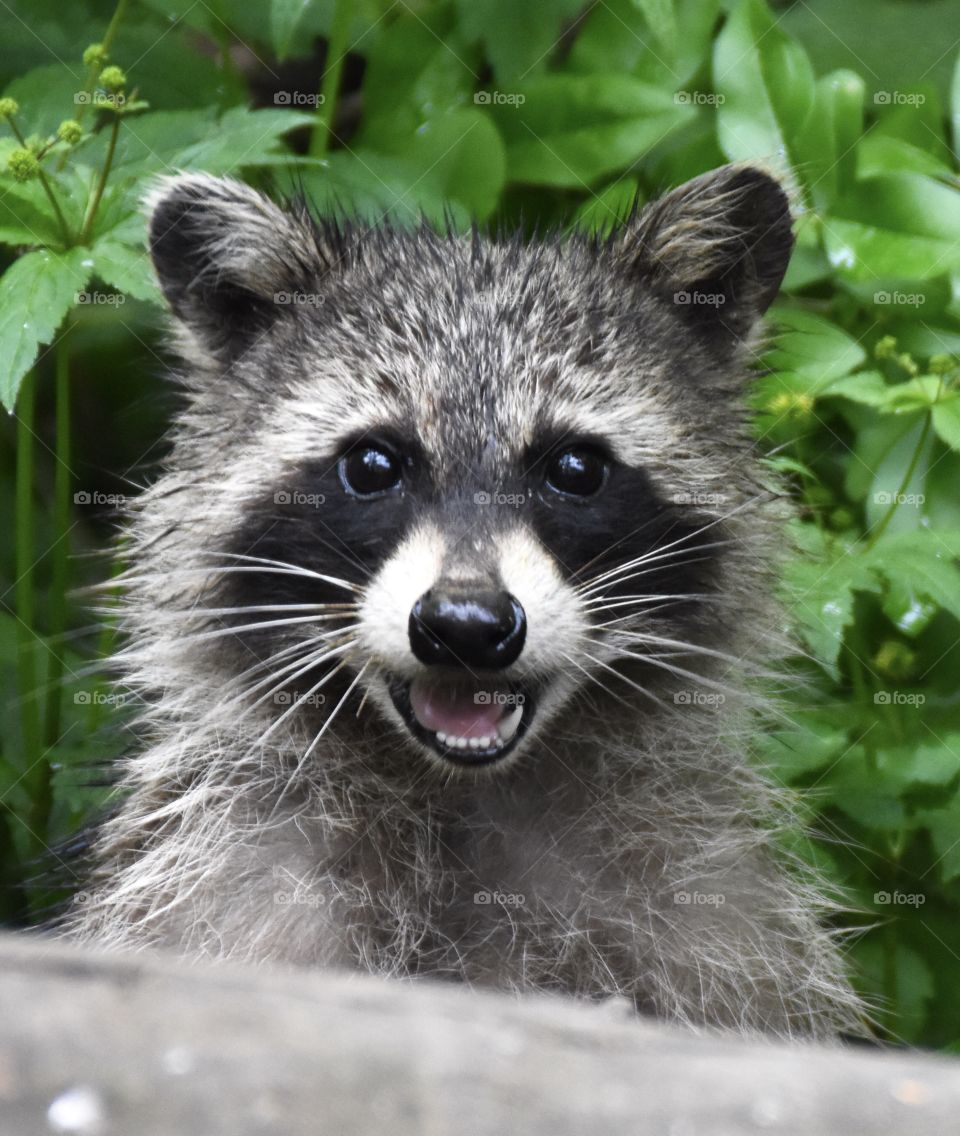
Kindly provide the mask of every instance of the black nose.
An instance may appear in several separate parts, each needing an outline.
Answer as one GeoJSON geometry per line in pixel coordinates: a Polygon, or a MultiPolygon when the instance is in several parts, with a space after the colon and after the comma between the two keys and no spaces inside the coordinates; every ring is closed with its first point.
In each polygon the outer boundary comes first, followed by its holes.
{"type": "Polygon", "coordinates": [[[513,596],[504,591],[455,591],[447,589],[431,589],[413,605],[407,631],[413,652],[422,663],[485,668],[505,668],[519,657],[525,641],[526,620],[523,608],[513,596]]]}

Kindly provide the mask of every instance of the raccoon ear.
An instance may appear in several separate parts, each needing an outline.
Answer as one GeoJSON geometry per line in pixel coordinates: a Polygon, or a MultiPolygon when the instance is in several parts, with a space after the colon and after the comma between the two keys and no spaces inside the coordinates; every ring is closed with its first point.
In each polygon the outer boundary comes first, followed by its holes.
{"type": "Polygon", "coordinates": [[[703,174],[645,208],[620,235],[621,250],[635,274],[639,269],[644,280],[675,305],[684,319],[705,330],[742,337],[773,302],[785,273],[793,247],[792,220],[788,197],[778,180],[754,166],[733,165],[703,174]]]}
{"type": "Polygon", "coordinates": [[[150,253],[164,295],[175,316],[216,356],[233,357],[289,309],[289,294],[316,290],[325,259],[318,260],[318,232],[305,210],[286,212],[255,190],[235,180],[199,174],[186,174],[162,178],[146,199],[150,253]]]}

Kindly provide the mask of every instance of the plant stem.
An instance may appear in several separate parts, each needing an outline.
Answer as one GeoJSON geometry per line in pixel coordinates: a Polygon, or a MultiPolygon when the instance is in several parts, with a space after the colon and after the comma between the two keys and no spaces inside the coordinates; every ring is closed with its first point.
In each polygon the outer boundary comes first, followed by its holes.
{"type": "Polygon", "coordinates": [[[113,14],[109,25],[102,41],[102,46],[106,55],[108,55],[111,48],[129,0],[119,0],[113,14]]]}
{"type": "Polygon", "coordinates": [[[336,0],[328,39],[324,73],[320,85],[321,104],[317,111],[316,122],[311,138],[310,153],[312,157],[322,157],[328,151],[331,134],[331,130],[344,61],[347,51],[347,42],[352,16],[352,5],[345,0],[336,0]]]}
{"type": "Polygon", "coordinates": [[[40,722],[37,686],[36,649],[38,638],[35,632],[34,547],[35,523],[33,485],[34,467],[35,373],[29,372],[20,391],[17,415],[15,554],[16,573],[15,596],[17,616],[17,661],[23,770],[30,770],[40,754],[40,722]]]}
{"type": "MultiPolygon", "coordinates": [[[[81,121],[88,107],[92,102],[92,94],[103,65],[102,63],[95,63],[89,68],[83,92],[87,97],[78,104],[74,117],[77,122],[81,121]]],[[[118,0],[116,7],[101,43],[106,57],[109,52],[118,30],[129,0],[118,0]]],[[[61,157],[58,169],[62,171],[68,159],[69,155],[69,149],[61,157]]]]}
{"type": "MultiPolygon", "coordinates": [[[[61,230],[61,234],[65,245],[69,247],[71,243],[71,237],[70,230],[48,179],[42,168],[38,168],[37,173],[41,184],[51,204],[61,230]]],[[[12,116],[8,116],[7,121],[12,131],[22,147],[28,148],[24,137],[12,116]]]]}
{"type": "Polygon", "coordinates": [[[95,218],[106,184],[113,161],[115,153],[120,124],[120,115],[115,113],[108,149],[103,166],[100,172],[93,198],[87,212],[79,239],[80,244],[88,243],[95,218]]]}
{"type": "Polygon", "coordinates": [[[46,746],[53,746],[59,738],[62,695],[61,683],[64,667],[62,652],[64,648],[63,638],[66,627],[66,597],[69,581],[71,457],[69,352],[66,347],[67,328],[63,330],[55,349],[55,407],[56,427],[53,513],[55,540],[52,550],[52,572],[49,611],[49,626],[47,690],[44,737],[46,746]]]}

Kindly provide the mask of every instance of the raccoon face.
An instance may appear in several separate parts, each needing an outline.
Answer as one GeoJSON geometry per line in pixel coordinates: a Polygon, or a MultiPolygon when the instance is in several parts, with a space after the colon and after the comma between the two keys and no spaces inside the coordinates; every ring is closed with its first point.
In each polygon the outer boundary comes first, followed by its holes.
{"type": "Polygon", "coordinates": [[[311,713],[315,744],[340,716],[374,712],[395,728],[406,747],[450,767],[504,766],[539,736],[546,747],[558,711],[579,698],[627,700],[642,714],[687,647],[719,641],[725,633],[723,597],[733,578],[749,578],[751,555],[742,525],[755,496],[738,392],[749,362],[750,332],[777,292],[792,246],[789,203],[776,181],[752,167],[727,167],[697,179],[631,217],[606,241],[579,236],[526,246],[517,238],[494,240],[317,223],[301,207],[286,212],[238,182],[192,175],[165,180],[151,199],[151,253],[174,316],[190,399],[171,461],[180,492],[169,553],[198,566],[219,563],[204,586],[231,615],[238,650],[229,666],[258,677],[257,691],[285,691],[276,720],[311,713]],[[193,493],[191,469],[206,491],[193,493]]]}

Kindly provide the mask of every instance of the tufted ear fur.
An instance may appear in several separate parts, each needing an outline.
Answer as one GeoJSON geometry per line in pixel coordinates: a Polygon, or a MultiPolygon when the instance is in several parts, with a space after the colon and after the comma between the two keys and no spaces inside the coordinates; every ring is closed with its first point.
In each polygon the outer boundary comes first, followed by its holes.
{"type": "Polygon", "coordinates": [[[738,338],[744,336],[774,300],[787,268],[793,246],[789,197],[776,179],[756,167],[734,164],[701,175],[646,207],[613,238],[630,273],[675,306],[686,321],[704,333],[738,338]]]}
{"type": "Polygon", "coordinates": [[[324,249],[319,230],[303,206],[285,211],[259,193],[238,181],[201,174],[184,174],[161,179],[145,201],[148,213],[150,252],[163,293],[175,315],[211,354],[226,359],[233,357],[291,308],[290,295],[317,292],[324,274],[338,258],[324,249]]]}

